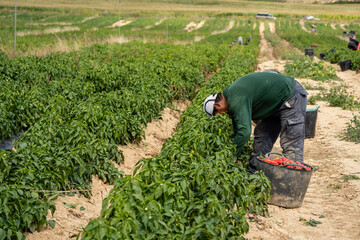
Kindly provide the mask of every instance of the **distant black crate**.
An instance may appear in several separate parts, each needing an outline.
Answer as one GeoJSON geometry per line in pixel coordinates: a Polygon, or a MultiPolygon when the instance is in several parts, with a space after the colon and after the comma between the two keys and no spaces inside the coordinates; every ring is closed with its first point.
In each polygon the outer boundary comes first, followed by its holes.
{"type": "Polygon", "coordinates": [[[309,56],[311,60],[312,58],[313,60],[315,50],[313,49],[305,49],[305,56],[309,56]]]}
{"type": "Polygon", "coordinates": [[[345,71],[351,69],[352,65],[352,61],[350,60],[344,60],[346,61],[339,62],[339,63],[341,70],[341,71],[345,71]]]}

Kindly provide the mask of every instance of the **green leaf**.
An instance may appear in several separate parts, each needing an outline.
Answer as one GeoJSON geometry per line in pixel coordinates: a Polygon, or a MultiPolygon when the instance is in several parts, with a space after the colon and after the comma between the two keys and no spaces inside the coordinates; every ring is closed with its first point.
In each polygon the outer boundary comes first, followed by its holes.
{"type": "Polygon", "coordinates": [[[36,227],[35,223],[31,223],[30,227],[29,228],[30,232],[33,233],[35,232],[36,228],[36,227]]]}
{"type": "Polygon", "coordinates": [[[158,199],[161,195],[162,194],[162,190],[161,186],[158,186],[155,191],[154,194],[155,199],[158,199]]]}
{"type": "Polygon", "coordinates": [[[52,228],[56,227],[55,226],[55,221],[53,220],[49,220],[48,223],[51,227],[52,228]]]}
{"type": "Polygon", "coordinates": [[[74,208],[72,209],[76,208],[77,204],[72,204],[64,202],[63,202],[65,206],[69,207],[70,208],[74,208]]]}
{"type": "Polygon", "coordinates": [[[133,194],[134,197],[143,202],[144,198],[143,200],[143,196],[139,193],[137,194],[133,194]]]}
{"type": "Polygon", "coordinates": [[[25,239],[25,236],[19,231],[17,231],[16,234],[17,239],[20,240],[25,239]]]}
{"type": "Polygon", "coordinates": [[[26,148],[27,147],[27,143],[26,142],[24,143],[20,143],[20,148],[26,148]]]}
{"type": "Polygon", "coordinates": [[[58,198],[59,194],[54,194],[56,195],[52,195],[49,199],[49,201],[54,201],[58,198]]]}
{"type": "Polygon", "coordinates": [[[10,229],[8,229],[7,234],[7,238],[10,239],[11,239],[12,234],[12,230],[10,229]]]}
{"type": "Polygon", "coordinates": [[[108,234],[107,229],[104,228],[100,228],[99,233],[100,239],[104,239],[108,234]]]}
{"type": "Polygon", "coordinates": [[[321,222],[320,221],[316,221],[316,220],[309,218],[311,219],[307,222],[306,223],[307,227],[309,225],[313,227],[315,227],[319,224],[321,224],[321,222]]]}
{"type": "Polygon", "coordinates": [[[31,192],[31,196],[34,198],[39,198],[39,196],[37,192],[31,192]]]}
{"type": "Polygon", "coordinates": [[[80,211],[84,211],[86,208],[83,206],[81,206],[80,209],[80,211]]]}
{"type": "Polygon", "coordinates": [[[6,232],[4,230],[0,228],[0,240],[4,240],[6,236],[6,232]]]}

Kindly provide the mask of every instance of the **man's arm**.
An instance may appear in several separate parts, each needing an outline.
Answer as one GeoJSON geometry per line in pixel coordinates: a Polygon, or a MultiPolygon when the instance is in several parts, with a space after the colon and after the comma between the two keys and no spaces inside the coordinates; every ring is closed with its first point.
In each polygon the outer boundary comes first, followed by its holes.
{"type": "Polygon", "coordinates": [[[250,137],[251,133],[251,114],[248,109],[244,108],[242,108],[242,110],[237,112],[233,118],[234,132],[235,134],[233,142],[236,146],[236,156],[239,157],[241,153],[244,146],[247,142],[250,137]]]}

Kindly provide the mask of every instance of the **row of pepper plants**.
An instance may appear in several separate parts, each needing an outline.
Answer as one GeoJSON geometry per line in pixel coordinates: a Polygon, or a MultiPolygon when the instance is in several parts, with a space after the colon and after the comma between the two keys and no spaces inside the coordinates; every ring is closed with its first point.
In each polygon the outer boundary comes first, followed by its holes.
{"type": "MultiPolygon", "coordinates": [[[[356,70],[360,68],[360,56],[358,51],[352,51],[347,48],[348,42],[338,38],[338,31],[333,29],[328,25],[322,24],[318,24],[317,31],[316,33],[309,33],[305,31],[301,28],[300,24],[288,21],[282,21],[278,23],[276,29],[279,36],[283,38],[299,49],[304,49],[315,48],[315,53],[318,57],[322,53],[326,54],[324,60],[328,61],[332,63],[338,63],[347,60],[352,60],[352,70],[356,70]],[[315,43],[317,47],[312,47],[315,43]]],[[[307,27],[310,23],[306,23],[307,27]]]]}
{"type": "MultiPolygon", "coordinates": [[[[17,39],[17,55],[27,55],[36,50],[45,46],[54,47],[59,41],[60,38],[62,42],[71,43],[87,42],[92,42],[101,40],[109,36],[109,32],[105,35],[100,33],[95,40],[94,32],[95,34],[97,29],[102,29],[109,30],[107,27],[118,21],[118,17],[114,16],[100,16],[96,12],[91,15],[79,13],[61,12],[57,9],[37,8],[25,7],[18,8],[16,23],[17,39]],[[90,16],[94,18],[89,19],[90,16]]],[[[8,54],[13,53],[14,41],[14,8],[0,7],[2,19],[0,23],[1,32],[0,33],[0,45],[8,54]]]]}
{"type": "MultiPolygon", "coordinates": [[[[344,45],[337,47],[339,48],[334,51],[328,52],[324,59],[332,63],[339,63],[343,61],[350,60],[352,61],[351,69],[356,70],[360,69],[360,56],[359,51],[353,51],[348,49],[347,47],[347,43],[342,44],[344,45]]],[[[356,30],[360,27],[359,26],[355,24],[349,24],[345,26],[344,27],[349,30],[347,30],[345,35],[343,34],[344,30],[340,28],[341,29],[333,29],[330,24],[325,25],[324,23],[320,23],[318,24],[317,25],[317,33],[322,34],[326,34],[331,35],[335,37],[343,35],[344,37],[348,37],[349,35],[349,31],[352,30],[356,30]]],[[[310,23],[305,24],[308,28],[310,27],[310,23]]]]}
{"type": "MultiPolygon", "coordinates": [[[[119,33],[119,26],[110,27],[119,20],[118,16],[101,16],[97,13],[91,15],[68,13],[60,13],[52,9],[41,8],[37,9],[27,8],[20,8],[17,18],[17,44],[16,51],[17,56],[26,55],[32,52],[37,52],[41,53],[42,49],[57,48],[62,45],[74,48],[81,43],[90,45],[95,43],[107,41],[112,38],[117,38],[119,33]]],[[[187,24],[193,21],[199,23],[198,18],[194,19],[181,17],[135,17],[123,16],[121,20],[128,20],[132,22],[121,27],[121,37],[128,39],[138,39],[155,42],[162,42],[167,41],[172,43],[183,42],[193,42],[196,37],[206,37],[215,31],[224,30],[228,25],[231,19],[218,17],[207,18],[203,27],[194,31],[188,32],[186,29],[187,24]]],[[[3,6],[3,20],[0,24],[0,27],[4,30],[0,32],[0,44],[3,50],[10,55],[14,54],[13,48],[14,46],[14,22],[13,10],[3,6]]]]}
{"type": "MultiPolygon", "coordinates": [[[[139,161],[134,172],[133,176],[124,176],[118,179],[108,197],[104,200],[100,217],[91,221],[85,228],[81,236],[83,240],[94,239],[238,239],[250,229],[245,217],[247,212],[255,212],[259,214],[267,214],[267,207],[266,202],[269,198],[270,182],[262,173],[249,174],[246,168],[251,152],[251,139],[247,144],[240,159],[243,164],[235,163],[235,148],[232,142],[232,130],[231,119],[225,115],[218,115],[212,118],[207,117],[202,108],[203,101],[209,94],[218,92],[238,78],[253,71],[257,63],[256,58],[258,54],[259,35],[257,27],[250,45],[234,48],[233,54],[225,62],[221,70],[214,75],[200,88],[188,109],[182,114],[180,122],[175,133],[164,145],[160,153],[154,158],[145,158],[139,161]]],[[[228,44],[223,44],[218,47],[224,50],[228,48],[228,44]]],[[[214,44],[218,43],[218,39],[214,39],[214,44]]]]}
{"type": "Polygon", "coordinates": [[[165,38],[168,42],[175,43],[181,41],[187,43],[194,42],[197,37],[203,38],[208,37],[214,32],[223,30],[227,28],[231,20],[228,18],[213,17],[213,18],[200,19],[205,21],[201,28],[196,29],[192,31],[188,31],[186,28],[187,25],[192,22],[196,22],[196,24],[200,24],[200,21],[196,19],[182,18],[170,18],[164,19],[160,24],[156,25],[149,26],[150,28],[138,26],[138,22],[143,18],[138,18],[129,24],[122,27],[122,34],[127,37],[132,38],[142,39],[146,39],[150,41],[157,41],[165,38]]]}
{"type": "MultiPolygon", "coordinates": [[[[90,45],[95,43],[102,42],[117,38],[119,34],[119,26],[110,27],[119,20],[118,16],[107,15],[102,16],[96,11],[91,14],[66,12],[62,13],[55,9],[37,8],[36,9],[24,7],[19,9],[17,20],[17,43],[16,52],[17,56],[24,55],[34,52],[42,54],[42,52],[49,52],[48,48],[58,48],[65,45],[69,48],[76,48],[77,45],[82,44],[90,45]]],[[[123,16],[121,20],[128,20],[132,22],[121,27],[121,37],[128,39],[137,39],[155,42],[162,42],[179,43],[177,42],[189,43],[193,42],[199,38],[204,38],[210,36],[214,32],[226,29],[230,22],[230,18],[224,17],[199,18],[179,17],[170,17],[164,18],[160,16],[154,17],[145,17],[123,16]],[[187,31],[186,26],[191,22],[199,23],[205,19],[204,25],[199,29],[192,31],[187,31]]],[[[3,18],[0,27],[4,30],[0,32],[0,44],[3,50],[10,55],[14,54],[13,48],[14,46],[14,15],[12,8],[0,7],[3,12],[3,18]]],[[[238,28],[242,26],[243,22],[239,23],[237,19],[234,28],[238,28]]]]}
{"type": "MultiPolygon", "coordinates": [[[[319,32],[315,33],[309,33],[302,29],[300,23],[292,21],[280,21],[276,23],[276,30],[280,37],[281,37],[289,42],[294,46],[302,50],[311,48],[315,48],[315,53],[318,57],[320,53],[326,53],[335,47],[338,49],[342,47],[347,47],[347,42],[338,38],[335,33],[335,31],[330,32],[325,30],[321,31],[321,25],[319,32]],[[311,46],[316,44],[316,47],[311,46]]],[[[325,28],[325,26],[322,27],[325,28]]]]}
{"type": "MultiPolygon", "coordinates": [[[[43,57],[30,56],[11,59],[1,52],[0,71],[0,139],[4,139],[23,131],[25,135],[16,141],[14,147],[16,151],[0,149],[0,239],[24,239],[23,232],[33,232],[47,225],[46,217],[50,209],[52,213],[56,210],[53,201],[58,196],[51,193],[61,190],[90,190],[92,175],[96,174],[106,182],[112,183],[122,175],[115,167],[113,162],[120,164],[123,159],[122,153],[118,151],[117,145],[141,140],[144,135],[144,129],[148,122],[159,117],[161,110],[176,99],[192,99],[196,90],[204,81],[204,75],[216,71],[221,65],[229,51],[205,44],[196,48],[180,45],[158,44],[133,42],[125,44],[98,44],[82,50],[69,53],[56,53],[43,57]]],[[[81,191],[86,196],[90,196],[91,191],[81,191]]]]}

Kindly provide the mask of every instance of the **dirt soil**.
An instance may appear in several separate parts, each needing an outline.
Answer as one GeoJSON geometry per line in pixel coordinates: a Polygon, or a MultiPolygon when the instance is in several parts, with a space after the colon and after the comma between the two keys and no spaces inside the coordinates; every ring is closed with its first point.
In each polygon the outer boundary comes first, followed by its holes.
{"type": "MultiPolygon", "coordinates": [[[[309,164],[315,168],[308,189],[301,207],[294,209],[286,209],[269,204],[269,217],[263,217],[251,214],[247,216],[250,226],[250,231],[243,236],[251,240],[273,239],[278,240],[329,239],[360,240],[360,180],[343,181],[341,177],[351,174],[360,177],[360,145],[354,143],[341,140],[339,136],[353,117],[353,112],[334,107],[329,107],[327,102],[318,102],[320,106],[317,117],[315,137],[305,140],[305,163],[309,164]],[[309,226],[304,223],[312,219],[322,222],[315,227],[309,226]],[[303,218],[307,221],[299,221],[303,218]]],[[[82,228],[86,226],[90,220],[99,216],[102,201],[108,194],[112,187],[94,177],[92,186],[93,196],[89,199],[83,197],[73,196],[59,197],[55,202],[57,209],[53,217],[49,212],[48,219],[56,222],[54,229],[48,228],[33,234],[26,234],[27,239],[36,240],[51,239],[58,240],[69,239],[81,232],[82,228]],[[75,209],[67,207],[64,203],[77,204],[75,209]],[[86,207],[82,212],[80,206],[86,207]]],[[[126,146],[119,146],[125,157],[124,163],[119,167],[126,174],[132,174],[135,163],[143,157],[153,157],[157,155],[166,139],[170,137],[179,120],[181,113],[185,110],[189,103],[175,103],[175,108],[168,108],[163,111],[161,120],[150,123],[146,129],[146,139],[138,144],[130,144],[126,146]]],[[[268,69],[276,69],[283,73],[285,62],[276,59],[273,55],[270,45],[263,37],[264,23],[260,22],[261,39],[261,51],[256,72],[268,69]]],[[[339,66],[334,66],[343,82],[353,88],[357,98],[360,99],[360,93],[356,93],[356,89],[360,89],[360,76],[352,71],[340,72],[339,66]]],[[[328,88],[332,83],[328,82],[323,83],[309,79],[297,79],[304,85],[316,86],[323,85],[328,88]]],[[[278,141],[274,147],[273,151],[282,152],[278,141]]],[[[318,92],[315,90],[308,90],[310,96],[318,92]]],[[[270,29],[275,33],[275,27],[270,24],[270,29]]]]}
{"type": "Polygon", "coordinates": [[[226,29],[215,31],[212,32],[211,35],[214,35],[228,32],[230,30],[234,27],[235,23],[234,19],[233,21],[232,19],[229,23],[229,24],[226,28],[226,29]]]}
{"type": "Polygon", "coordinates": [[[191,32],[199,29],[205,24],[206,20],[202,20],[201,22],[197,24],[194,22],[193,21],[188,24],[187,25],[184,30],[189,31],[187,32],[191,32]]]}

